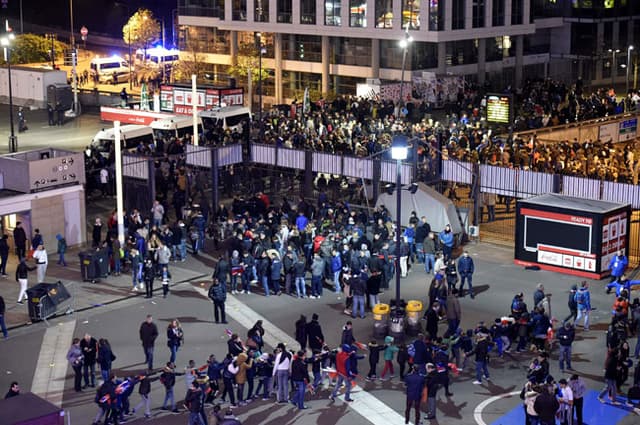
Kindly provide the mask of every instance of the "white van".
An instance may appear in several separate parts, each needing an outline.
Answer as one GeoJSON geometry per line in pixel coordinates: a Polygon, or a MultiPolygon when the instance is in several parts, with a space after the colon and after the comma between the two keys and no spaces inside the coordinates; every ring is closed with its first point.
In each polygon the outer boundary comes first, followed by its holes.
{"type": "Polygon", "coordinates": [[[92,71],[98,75],[99,82],[104,83],[112,83],[115,77],[118,82],[125,82],[129,80],[130,72],[128,61],[118,56],[114,55],[114,56],[102,58],[100,57],[96,57],[91,60],[90,67],[92,71]]]}
{"type": "MultiPolygon", "coordinates": [[[[177,116],[177,117],[155,120],[148,126],[152,129],[155,140],[164,139],[168,141],[173,137],[177,138],[181,138],[188,134],[193,134],[193,116],[177,116]]],[[[203,134],[202,125],[202,120],[198,117],[198,130],[199,134],[203,134]]]]}
{"type": "MultiPolygon", "coordinates": [[[[143,125],[122,125],[120,128],[120,136],[122,145],[124,149],[135,149],[141,142],[145,144],[154,144],[153,131],[150,127],[143,125]]],[[[115,141],[115,135],[114,128],[112,127],[97,132],[91,143],[91,148],[96,150],[104,155],[108,155],[115,141]]]]}
{"type": "Polygon", "coordinates": [[[138,49],[136,52],[136,63],[141,64],[146,62],[148,64],[153,67],[160,68],[161,65],[170,66],[179,60],[179,51],[175,49],[167,49],[160,47],[146,49],[146,59],[145,57],[145,49],[138,49]]]}
{"type": "Polygon", "coordinates": [[[204,127],[208,130],[213,128],[220,127],[234,131],[242,132],[242,123],[245,121],[251,121],[252,117],[250,108],[241,106],[232,106],[217,108],[200,112],[199,114],[202,119],[204,127]]]}

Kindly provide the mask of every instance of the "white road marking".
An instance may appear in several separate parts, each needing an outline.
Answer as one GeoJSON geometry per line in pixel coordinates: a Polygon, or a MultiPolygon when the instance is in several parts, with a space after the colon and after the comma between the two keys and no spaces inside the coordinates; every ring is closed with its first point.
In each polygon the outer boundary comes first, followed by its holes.
{"type": "Polygon", "coordinates": [[[68,364],[66,357],[67,351],[71,345],[73,334],[76,324],[76,319],[47,328],[43,340],[31,387],[31,391],[61,408],[62,403],[65,380],[68,364]]]}
{"type": "Polygon", "coordinates": [[[498,400],[520,394],[520,391],[512,391],[514,392],[506,393],[502,394],[491,397],[481,402],[474,410],[474,418],[475,422],[479,425],[488,425],[482,418],[482,413],[484,409],[490,404],[498,400]]]}
{"type": "MultiPolygon", "coordinates": [[[[225,306],[225,313],[235,321],[249,330],[258,320],[262,320],[264,328],[270,331],[265,334],[264,341],[274,348],[278,343],[283,342],[289,347],[295,347],[299,344],[292,337],[272,323],[264,317],[240,302],[235,296],[228,294],[225,306]]],[[[369,393],[365,391],[358,384],[352,388],[351,398],[355,401],[349,404],[350,409],[351,408],[374,425],[385,425],[404,424],[404,417],[387,405],[369,393]]],[[[208,288],[194,287],[199,293],[208,299],[208,288]]],[[[343,399],[343,396],[338,397],[343,399]]]]}

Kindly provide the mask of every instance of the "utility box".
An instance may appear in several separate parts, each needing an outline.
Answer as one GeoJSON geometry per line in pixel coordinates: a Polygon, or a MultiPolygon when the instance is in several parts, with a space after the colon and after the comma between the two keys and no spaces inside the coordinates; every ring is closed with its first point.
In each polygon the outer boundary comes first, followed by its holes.
{"type": "MultiPolygon", "coordinates": [[[[17,106],[33,107],[42,109],[46,108],[48,86],[54,84],[67,84],[67,73],[64,71],[30,67],[26,66],[11,66],[11,77],[13,104],[17,106]]],[[[0,68],[0,102],[9,104],[8,76],[8,67],[4,66],[0,68]]]]}
{"type": "Polygon", "coordinates": [[[61,109],[68,110],[72,108],[73,100],[73,95],[71,86],[68,84],[57,83],[55,84],[50,84],[47,88],[47,104],[51,105],[54,111],[59,101],[61,109]]]}
{"type": "Polygon", "coordinates": [[[516,202],[515,263],[524,266],[537,266],[543,269],[594,279],[600,279],[609,274],[608,266],[611,259],[619,250],[626,254],[629,243],[631,208],[630,204],[619,204],[610,202],[578,198],[549,193],[516,202]]]}

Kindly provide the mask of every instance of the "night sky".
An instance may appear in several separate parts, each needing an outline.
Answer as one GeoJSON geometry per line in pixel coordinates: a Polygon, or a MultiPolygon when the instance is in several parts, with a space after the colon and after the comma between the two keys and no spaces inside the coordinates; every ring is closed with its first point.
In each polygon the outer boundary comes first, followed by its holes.
{"type": "MultiPolygon", "coordinates": [[[[140,6],[150,9],[158,19],[164,17],[167,30],[171,25],[171,11],[177,7],[177,0],[73,0],[74,20],[74,26],[76,34],[83,25],[89,29],[89,33],[96,33],[109,34],[117,37],[122,35],[122,26],[127,22],[127,3],[132,15],[140,6]]],[[[70,25],[69,14],[69,0],[22,0],[23,8],[23,18],[25,23],[30,22],[36,24],[59,28],[64,31],[68,31],[70,25]]],[[[19,28],[19,8],[20,0],[0,0],[1,4],[8,3],[8,9],[0,9],[0,15],[4,21],[8,15],[13,28],[19,28]]]]}

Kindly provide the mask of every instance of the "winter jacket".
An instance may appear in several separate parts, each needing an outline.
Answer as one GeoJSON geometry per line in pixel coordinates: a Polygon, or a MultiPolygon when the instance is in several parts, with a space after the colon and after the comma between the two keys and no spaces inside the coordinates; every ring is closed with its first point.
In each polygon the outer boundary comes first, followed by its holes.
{"type": "Polygon", "coordinates": [[[585,287],[581,287],[583,288],[579,288],[575,295],[575,300],[577,304],[578,310],[587,310],[587,311],[591,310],[590,297],[590,291],[585,287]]]}
{"type": "Polygon", "coordinates": [[[468,256],[462,255],[458,261],[458,271],[461,276],[468,276],[473,274],[474,272],[474,267],[473,258],[472,260],[471,256],[468,256]]]}
{"type": "Polygon", "coordinates": [[[394,338],[390,336],[385,336],[385,340],[384,361],[392,361],[394,357],[395,353],[399,352],[399,348],[394,344],[394,338]]]}
{"type": "Polygon", "coordinates": [[[436,251],[435,239],[433,239],[427,236],[424,240],[423,243],[423,250],[425,254],[435,255],[436,251]]]}
{"type": "Polygon", "coordinates": [[[368,278],[366,273],[362,272],[358,278],[353,279],[352,278],[350,282],[351,292],[353,296],[364,296],[366,293],[366,283],[368,278]]]}
{"type": "Polygon", "coordinates": [[[461,320],[461,308],[459,302],[458,297],[454,296],[448,296],[446,300],[446,318],[449,320],[461,320]]]}
{"type": "Polygon", "coordinates": [[[366,287],[367,289],[367,293],[371,295],[376,295],[380,293],[380,290],[382,278],[382,274],[380,273],[375,273],[377,274],[373,274],[368,278],[366,287]]]}
{"type": "Polygon", "coordinates": [[[20,279],[27,279],[28,277],[28,271],[32,271],[35,270],[35,267],[30,267],[23,261],[22,260],[18,266],[17,265],[16,272],[16,282],[20,279]]]}
{"type": "Polygon", "coordinates": [[[309,380],[307,363],[301,358],[296,358],[291,365],[291,380],[295,382],[300,381],[305,381],[309,380]]]}
{"type": "Polygon", "coordinates": [[[353,338],[353,333],[352,329],[345,326],[343,328],[341,340],[341,345],[345,344],[350,346],[356,341],[354,337],[353,338]]]}
{"type": "Polygon", "coordinates": [[[302,257],[300,257],[300,258],[294,265],[294,270],[296,279],[297,278],[304,278],[305,276],[305,263],[302,257]]]}
{"type": "Polygon", "coordinates": [[[440,240],[445,246],[449,247],[453,247],[454,243],[454,236],[453,232],[447,232],[443,230],[439,235],[440,240]]]}
{"type": "Polygon", "coordinates": [[[282,268],[282,263],[279,259],[275,258],[274,258],[271,263],[271,269],[270,278],[273,280],[279,280],[281,276],[282,268]]]}
{"type": "Polygon", "coordinates": [[[174,328],[171,327],[167,328],[167,346],[170,347],[180,347],[182,342],[183,334],[182,329],[180,328],[174,328]]]}
{"type": "Polygon", "coordinates": [[[224,286],[218,282],[217,283],[213,283],[210,287],[208,292],[208,296],[212,301],[221,302],[225,302],[226,300],[226,292],[224,286]]]}
{"type": "Polygon", "coordinates": [[[339,254],[335,254],[331,259],[331,269],[332,273],[336,272],[341,271],[342,267],[342,262],[339,254]]]}
{"type": "Polygon", "coordinates": [[[114,357],[113,353],[109,345],[103,343],[98,349],[97,356],[97,360],[100,366],[101,370],[111,370],[114,357]]]}
{"type": "Polygon", "coordinates": [[[324,272],[325,266],[324,260],[320,257],[318,256],[314,256],[313,261],[311,266],[311,270],[312,276],[322,276],[324,272]]]}
{"type": "Polygon", "coordinates": [[[153,323],[149,323],[145,321],[141,324],[139,332],[140,339],[142,342],[143,347],[147,348],[154,346],[154,342],[158,335],[158,331],[157,326],[153,323]]]}
{"type": "Polygon", "coordinates": [[[160,264],[168,264],[170,260],[171,256],[171,250],[165,245],[164,244],[161,248],[157,249],[155,254],[157,263],[160,264]]]}
{"type": "Polygon", "coordinates": [[[404,380],[406,386],[406,390],[407,400],[420,400],[422,396],[422,392],[424,387],[425,379],[419,373],[415,372],[405,375],[404,380]]]}
{"type": "Polygon", "coordinates": [[[253,359],[250,359],[247,363],[248,356],[244,353],[238,354],[236,363],[238,367],[238,371],[235,376],[235,380],[237,384],[242,384],[246,383],[247,379],[247,370],[253,366],[253,359]]]}
{"type": "Polygon", "coordinates": [[[628,260],[626,256],[622,255],[615,255],[611,260],[608,267],[611,271],[611,275],[615,277],[619,277],[623,275],[626,268],[628,264],[628,260]]]}
{"type": "Polygon", "coordinates": [[[476,344],[474,351],[475,351],[475,360],[482,362],[487,361],[488,354],[490,349],[489,342],[487,338],[481,338],[476,344]]]}
{"type": "Polygon", "coordinates": [[[575,331],[573,327],[570,327],[568,330],[565,326],[561,326],[557,332],[557,338],[561,346],[571,346],[575,338],[575,331]]]}
{"type": "Polygon", "coordinates": [[[309,345],[313,349],[321,349],[324,342],[324,336],[320,325],[317,320],[313,320],[306,324],[306,327],[309,345]]]}

